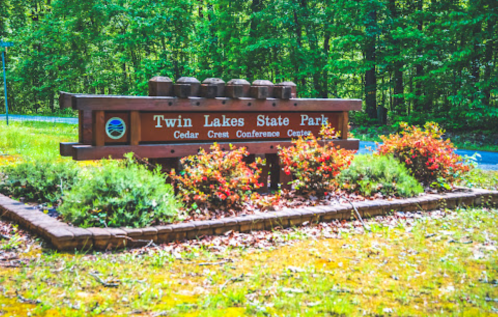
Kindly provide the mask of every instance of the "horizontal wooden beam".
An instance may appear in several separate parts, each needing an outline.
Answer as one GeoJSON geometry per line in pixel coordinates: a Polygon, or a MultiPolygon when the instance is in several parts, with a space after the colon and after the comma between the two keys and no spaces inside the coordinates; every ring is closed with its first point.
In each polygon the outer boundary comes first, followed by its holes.
{"type": "Polygon", "coordinates": [[[60,155],[63,156],[67,156],[72,157],[73,155],[73,146],[77,145],[81,145],[81,143],[73,142],[61,142],[60,145],[60,155]]]}
{"type": "MultiPolygon", "coordinates": [[[[116,159],[123,158],[124,154],[131,152],[135,153],[139,158],[161,158],[184,157],[190,155],[197,154],[200,147],[208,150],[212,143],[192,143],[188,144],[158,144],[148,145],[104,146],[76,145],[72,146],[73,149],[72,154],[74,160],[97,160],[110,157],[116,159]]],[[[278,152],[278,146],[286,147],[291,145],[291,141],[257,141],[253,142],[218,142],[222,148],[228,149],[230,143],[237,147],[246,147],[251,154],[274,154],[278,152]]],[[[351,150],[359,150],[359,140],[355,139],[343,140],[338,139],[333,141],[334,145],[351,150]]],[[[320,141],[323,143],[328,141],[320,141]]]]}
{"type": "Polygon", "coordinates": [[[180,98],[164,96],[124,96],[102,95],[94,95],[74,94],[71,103],[74,109],[79,110],[131,111],[163,111],[167,112],[188,111],[197,111],[202,112],[206,111],[255,112],[264,112],[287,111],[293,112],[308,111],[339,111],[362,110],[361,99],[317,99],[297,98],[286,100],[271,98],[260,100],[253,98],[243,97],[236,99],[224,97],[210,98],[196,97],[180,98]]]}
{"type": "Polygon", "coordinates": [[[72,102],[72,98],[73,94],[61,91],[59,95],[59,105],[60,109],[73,108],[72,102]]]}

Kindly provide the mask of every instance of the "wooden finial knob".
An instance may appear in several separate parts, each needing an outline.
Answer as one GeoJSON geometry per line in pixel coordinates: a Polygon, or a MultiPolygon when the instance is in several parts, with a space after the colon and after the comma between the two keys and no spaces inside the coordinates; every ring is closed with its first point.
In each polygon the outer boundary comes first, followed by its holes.
{"type": "Polygon", "coordinates": [[[274,85],[271,81],[267,80],[255,80],[252,84],[250,91],[252,97],[258,99],[265,99],[273,96],[273,91],[274,85]]]}
{"type": "Polygon", "coordinates": [[[186,98],[190,96],[199,96],[200,92],[200,81],[193,77],[182,77],[177,80],[175,85],[174,86],[174,91],[176,96],[180,98],[186,98]]]}
{"type": "Polygon", "coordinates": [[[231,79],[227,84],[225,90],[226,96],[232,98],[246,97],[249,96],[250,84],[247,80],[241,79],[231,79]]]}
{"type": "Polygon", "coordinates": [[[149,80],[148,84],[149,90],[149,96],[172,96],[173,94],[173,83],[172,81],[169,77],[157,76],[149,80]]]}
{"type": "Polygon", "coordinates": [[[201,96],[208,98],[212,98],[225,96],[225,83],[222,79],[218,78],[207,78],[202,82],[201,89],[201,96]]]}
{"type": "MultiPolygon", "coordinates": [[[[291,97],[289,98],[295,98],[297,97],[296,88],[296,84],[290,81],[286,81],[277,84],[276,87],[290,87],[291,91],[291,97]]],[[[284,99],[290,99],[288,98],[281,98],[284,99]]],[[[282,97],[277,97],[276,95],[276,98],[280,98],[282,97]]]]}

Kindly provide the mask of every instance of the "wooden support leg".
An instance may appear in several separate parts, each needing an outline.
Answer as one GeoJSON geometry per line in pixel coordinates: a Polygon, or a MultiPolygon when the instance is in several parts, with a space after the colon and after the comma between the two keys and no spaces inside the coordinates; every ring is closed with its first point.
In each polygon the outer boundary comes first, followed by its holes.
{"type": "Polygon", "coordinates": [[[180,169],[180,158],[160,158],[158,159],[149,159],[149,162],[153,165],[161,165],[161,168],[162,172],[167,173],[169,174],[173,168],[177,173],[180,169]]]}
{"type": "Polygon", "coordinates": [[[278,159],[278,155],[274,154],[268,154],[266,155],[267,163],[268,167],[269,165],[270,177],[270,188],[273,190],[278,190],[279,187],[278,187],[280,176],[278,159]]]}
{"type": "Polygon", "coordinates": [[[264,154],[258,154],[260,155],[256,155],[256,156],[261,158],[266,161],[265,165],[262,166],[260,176],[258,181],[263,184],[259,191],[262,192],[267,192],[268,190],[268,178],[270,167],[267,157],[266,158],[264,154]]]}
{"type": "Polygon", "coordinates": [[[340,139],[344,139],[345,141],[348,137],[349,121],[348,111],[344,111],[340,117],[340,122],[339,126],[341,127],[340,132],[341,132],[340,137],[340,139]]]}
{"type": "Polygon", "coordinates": [[[281,189],[287,189],[289,190],[293,187],[291,186],[293,185],[289,184],[292,180],[292,176],[291,175],[287,175],[279,165],[279,181],[281,185],[281,189]]]}
{"type": "Polygon", "coordinates": [[[92,144],[93,136],[93,124],[92,111],[90,110],[80,110],[79,113],[79,124],[80,130],[79,139],[81,144],[88,144],[88,145],[92,144]]]}
{"type": "Polygon", "coordinates": [[[292,181],[292,176],[286,174],[283,170],[280,164],[278,154],[271,154],[266,156],[268,157],[271,165],[270,169],[271,189],[274,190],[278,190],[278,183],[281,189],[291,189],[291,187],[288,183],[292,181]]]}
{"type": "Polygon", "coordinates": [[[82,110],[79,110],[78,113],[78,125],[79,143],[82,144],[84,143],[83,137],[85,135],[83,134],[84,114],[82,110]]]}

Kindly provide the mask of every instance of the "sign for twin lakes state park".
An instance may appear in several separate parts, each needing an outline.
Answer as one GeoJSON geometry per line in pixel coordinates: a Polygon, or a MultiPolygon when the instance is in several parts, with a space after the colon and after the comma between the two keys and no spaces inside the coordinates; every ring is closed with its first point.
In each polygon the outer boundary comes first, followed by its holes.
{"type": "MultiPolygon", "coordinates": [[[[311,133],[318,136],[322,125],[329,123],[334,127],[338,127],[340,117],[340,113],[322,112],[271,112],[259,113],[255,112],[221,113],[204,113],[182,112],[171,113],[141,112],[140,117],[141,143],[184,142],[211,141],[209,142],[240,140],[238,141],[289,139],[305,136],[311,133]]],[[[129,120],[127,113],[106,113],[106,126],[107,138],[106,142],[126,142],[126,130],[129,120]]]]}

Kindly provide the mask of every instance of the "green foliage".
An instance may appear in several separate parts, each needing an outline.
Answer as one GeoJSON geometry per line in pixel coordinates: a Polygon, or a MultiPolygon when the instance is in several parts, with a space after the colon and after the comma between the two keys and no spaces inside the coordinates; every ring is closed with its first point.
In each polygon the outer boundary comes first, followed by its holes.
{"type": "Polygon", "coordinates": [[[82,227],[144,227],[161,222],[170,222],[177,216],[177,212],[180,205],[175,198],[172,186],[166,183],[164,178],[159,169],[150,172],[146,167],[135,162],[129,153],[126,160],[119,161],[115,160],[103,160],[102,165],[84,170],[80,175],[78,183],[67,193],[63,202],[59,209],[65,220],[82,227]]]}
{"type": "Polygon", "coordinates": [[[370,155],[359,155],[354,158],[349,168],[341,172],[339,179],[343,188],[351,192],[357,192],[362,195],[369,196],[379,193],[385,196],[411,197],[421,193],[424,191],[420,183],[411,175],[405,166],[391,156],[383,156],[368,154],[370,155]]]}
{"type": "MultiPolygon", "coordinates": [[[[77,1],[47,0],[36,5],[26,0],[1,0],[0,5],[0,38],[16,42],[7,52],[7,73],[11,111],[21,113],[44,113],[57,111],[58,91],[106,94],[147,94],[147,80],[156,75],[177,77],[192,75],[202,80],[208,77],[260,79],[268,79],[276,83],[285,80],[294,80],[300,97],[367,98],[388,109],[391,122],[407,121],[411,124],[421,124],[431,118],[450,130],[487,127],[496,131],[498,85],[497,48],[498,26],[498,4],[497,0],[461,1],[446,0],[438,1],[385,0],[353,1],[344,0],[212,1],[175,0],[154,2],[141,0],[77,1]],[[375,75],[376,79],[366,79],[366,72],[375,75]]],[[[361,114],[352,118],[359,124],[370,124],[372,120],[361,114]]],[[[375,117],[376,113],[373,107],[368,116],[375,117]]],[[[0,112],[5,108],[0,98],[0,112]]]]}
{"type": "Polygon", "coordinates": [[[251,164],[246,164],[244,160],[249,154],[245,148],[236,148],[230,145],[230,150],[224,152],[216,142],[210,149],[209,153],[201,149],[199,154],[186,157],[180,160],[184,168],[178,175],[174,170],[170,173],[178,189],[178,194],[189,208],[196,210],[200,208],[213,210],[218,209],[229,209],[227,208],[240,209],[253,195],[255,190],[262,186],[258,181],[260,170],[257,165],[260,161],[255,162],[251,164]]]}
{"type": "Polygon", "coordinates": [[[11,195],[16,198],[24,197],[27,201],[46,202],[52,203],[59,202],[62,196],[73,187],[78,175],[79,169],[75,162],[69,161],[47,161],[35,160],[13,164],[9,164],[0,167],[0,192],[6,195],[11,195]]]}

